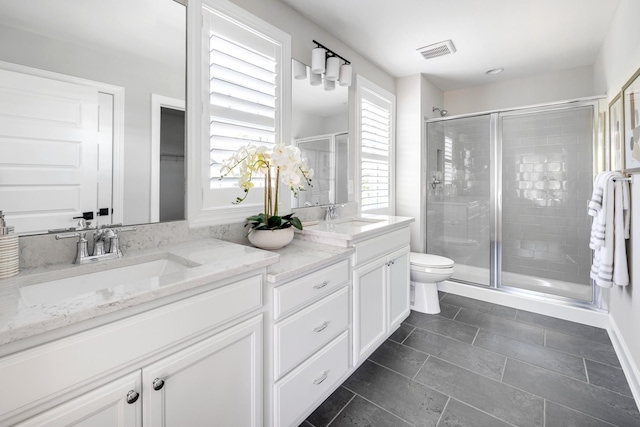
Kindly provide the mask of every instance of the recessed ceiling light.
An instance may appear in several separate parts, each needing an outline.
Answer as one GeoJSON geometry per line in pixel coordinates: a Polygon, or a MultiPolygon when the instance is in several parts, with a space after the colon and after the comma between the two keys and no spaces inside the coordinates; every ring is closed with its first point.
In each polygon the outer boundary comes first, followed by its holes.
{"type": "Polygon", "coordinates": [[[485,74],[489,75],[498,74],[504,71],[504,68],[494,68],[496,69],[492,69],[485,72],[485,74]]]}

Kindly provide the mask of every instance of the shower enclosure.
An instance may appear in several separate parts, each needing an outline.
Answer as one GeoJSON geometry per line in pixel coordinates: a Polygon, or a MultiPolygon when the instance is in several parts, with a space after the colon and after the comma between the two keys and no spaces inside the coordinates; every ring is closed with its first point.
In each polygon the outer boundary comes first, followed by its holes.
{"type": "Polygon", "coordinates": [[[591,195],[593,175],[597,169],[595,157],[599,125],[599,100],[589,100],[550,106],[429,120],[427,124],[427,147],[426,252],[445,256],[454,260],[456,265],[452,280],[516,292],[527,292],[588,305],[595,304],[595,292],[590,279],[591,252],[589,248],[590,222],[586,206],[591,195]]]}

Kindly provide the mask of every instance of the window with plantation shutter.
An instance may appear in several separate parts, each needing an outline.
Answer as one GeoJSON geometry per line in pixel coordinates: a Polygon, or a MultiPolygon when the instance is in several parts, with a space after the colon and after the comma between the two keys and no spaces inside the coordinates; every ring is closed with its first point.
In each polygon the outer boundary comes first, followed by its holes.
{"type": "Polygon", "coordinates": [[[238,179],[234,177],[227,177],[220,180],[220,165],[239,148],[250,144],[269,147],[275,145],[277,134],[276,118],[277,112],[276,99],[277,85],[277,63],[274,53],[276,46],[268,46],[261,51],[231,39],[232,34],[219,34],[214,26],[210,33],[210,165],[211,187],[233,187],[238,179]]]}
{"type": "Polygon", "coordinates": [[[366,212],[392,214],[394,210],[393,203],[393,169],[395,97],[361,78],[358,89],[359,115],[360,167],[360,195],[361,211],[366,212]]]}
{"type": "MultiPolygon", "coordinates": [[[[288,141],[289,134],[283,124],[290,107],[284,103],[289,93],[286,83],[290,77],[290,36],[229,2],[222,0],[212,0],[203,5],[203,24],[201,53],[202,69],[202,124],[203,138],[200,148],[204,157],[202,166],[202,204],[195,223],[219,223],[240,218],[260,212],[263,197],[261,189],[251,191],[248,198],[240,205],[232,205],[233,200],[244,194],[238,185],[238,177],[230,175],[221,178],[220,170],[224,160],[232,156],[240,147],[250,145],[270,147],[279,142],[288,141]]],[[[256,187],[263,186],[263,180],[254,175],[253,182],[256,187]]]]}

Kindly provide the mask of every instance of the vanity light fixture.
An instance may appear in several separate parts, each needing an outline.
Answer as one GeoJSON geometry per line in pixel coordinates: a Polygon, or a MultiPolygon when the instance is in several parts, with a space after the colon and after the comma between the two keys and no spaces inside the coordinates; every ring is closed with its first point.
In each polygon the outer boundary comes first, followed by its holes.
{"type": "Polygon", "coordinates": [[[326,64],[325,79],[330,81],[334,81],[338,80],[339,76],[340,60],[337,56],[331,56],[327,58],[326,64]]]}
{"type": "Polygon", "coordinates": [[[295,79],[300,80],[305,80],[307,77],[307,65],[304,64],[294,59],[293,60],[293,75],[295,79]]]}
{"type": "Polygon", "coordinates": [[[312,73],[317,74],[322,74],[325,72],[326,62],[326,58],[327,50],[319,45],[319,46],[312,50],[312,62],[311,69],[312,73]]]}
{"type": "Polygon", "coordinates": [[[331,91],[335,90],[336,86],[336,81],[334,80],[329,80],[325,74],[324,85],[324,90],[327,91],[331,91]]]}
{"type": "Polygon", "coordinates": [[[322,74],[318,74],[311,72],[309,75],[309,80],[311,85],[314,86],[318,86],[322,84],[322,74]]]}
{"type": "Polygon", "coordinates": [[[316,45],[312,52],[312,60],[310,81],[312,85],[321,83],[316,79],[321,78],[320,75],[324,73],[325,90],[334,90],[337,81],[342,86],[350,86],[352,79],[352,66],[348,60],[332,51],[316,41],[312,40],[316,45]],[[333,84],[327,83],[332,82],[333,84]]]}
{"type": "Polygon", "coordinates": [[[350,64],[343,64],[340,68],[339,82],[340,86],[350,86],[352,81],[352,65],[350,64]]]}

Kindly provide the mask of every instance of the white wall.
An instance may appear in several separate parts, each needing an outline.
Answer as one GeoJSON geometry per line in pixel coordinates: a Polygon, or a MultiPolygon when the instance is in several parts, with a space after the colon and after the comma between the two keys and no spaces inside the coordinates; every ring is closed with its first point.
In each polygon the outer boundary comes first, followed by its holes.
{"type": "Polygon", "coordinates": [[[509,80],[480,86],[445,92],[444,97],[444,108],[448,110],[450,115],[466,114],[515,107],[560,101],[592,96],[603,92],[594,92],[593,79],[593,70],[591,66],[586,66],[542,74],[525,78],[509,80]]]}
{"type": "Polygon", "coordinates": [[[433,117],[432,106],[443,106],[443,92],[430,82],[424,75],[417,74],[396,79],[397,115],[396,156],[396,214],[400,216],[409,216],[415,218],[415,222],[411,224],[411,250],[417,252],[424,252],[423,234],[425,230],[425,204],[424,183],[427,176],[421,163],[424,152],[425,130],[424,119],[433,117]]]}
{"type": "Polygon", "coordinates": [[[292,39],[292,57],[305,64],[311,64],[311,52],[315,45],[312,41],[316,40],[347,59],[353,64],[353,72],[363,75],[364,77],[392,93],[395,93],[394,79],[364,57],[359,54],[346,44],[279,0],[231,0],[236,4],[251,13],[275,26],[291,35],[292,39]]]}
{"type": "MultiPolygon", "coordinates": [[[[275,26],[291,35],[292,43],[292,58],[306,64],[311,64],[311,52],[315,45],[312,40],[317,41],[350,61],[353,67],[353,73],[360,75],[384,89],[395,94],[395,82],[393,78],[377,66],[358,53],[345,43],[279,0],[231,0],[232,2],[265,21],[275,26]]],[[[354,201],[359,196],[355,194],[353,183],[355,179],[354,172],[357,168],[355,144],[350,141],[349,148],[349,200],[354,201]]],[[[355,84],[349,88],[349,135],[355,135],[355,84]]]]}
{"type": "Polygon", "coordinates": [[[0,26],[0,60],[118,86],[125,87],[124,174],[124,224],[148,223],[150,218],[150,176],[151,154],[150,121],[151,92],[173,98],[184,99],[185,83],[184,70],[185,58],[176,58],[176,67],[170,68],[161,64],[119,52],[90,49],[8,27],[0,26]]]}
{"type": "MultiPolygon", "coordinates": [[[[594,65],[594,88],[598,93],[607,92],[609,102],[621,89],[623,85],[640,66],[640,39],[637,20],[640,15],[640,0],[622,0],[613,21],[602,48],[594,65]]],[[[629,287],[612,289],[610,295],[610,314],[612,322],[618,333],[629,361],[629,368],[635,373],[635,393],[636,401],[640,401],[640,333],[638,329],[640,322],[640,178],[635,174],[632,186],[632,234],[629,245],[631,251],[628,255],[631,275],[631,283],[629,287]]]]}

